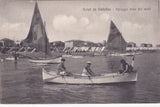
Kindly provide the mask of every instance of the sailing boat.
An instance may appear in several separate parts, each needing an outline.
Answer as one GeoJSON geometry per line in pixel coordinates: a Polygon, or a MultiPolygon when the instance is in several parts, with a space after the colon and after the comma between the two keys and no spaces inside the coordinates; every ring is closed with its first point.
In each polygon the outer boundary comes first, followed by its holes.
{"type": "Polygon", "coordinates": [[[45,57],[36,59],[37,60],[29,60],[30,62],[39,63],[60,63],[60,58],[58,59],[47,59],[47,55],[50,55],[50,51],[49,40],[48,40],[45,28],[45,23],[43,23],[41,15],[39,10],[37,1],[36,1],[33,15],[31,24],[29,32],[27,38],[23,40],[23,45],[26,46],[34,47],[39,53],[41,52],[45,54],[45,57]]]}
{"type": "Polygon", "coordinates": [[[112,20],[110,26],[110,31],[109,36],[107,42],[107,49],[112,52],[124,52],[126,49],[127,44],[121,33],[114,23],[113,22],[112,20]]]}
{"type": "Polygon", "coordinates": [[[126,54],[124,53],[126,50],[127,42],[126,42],[121,33],[112,20],[111,19],[110,30],[109,36],[107,42],[107,46],[106,47],[109,53],[108,55],[111,56],[123,56],[126,54]]]}
{"type": "Polygon", "coordinates": [[[27,38],[23,40],[23,45],[26,46],[30,46],[36,48],[37,51],[40,51],[46,53],[44,54],[49,54],[50,52],[49,42],[47,36],[45,29],[44,23],[43,23],[42,19],[38,6],[37,2],[36,1],[34,11],[31,24],[29,32],[27,38]]]}
{"type": "Polygon", "coordinates": [[[136,55],[143,54],[141,53],[137,52],[139,53],[132,51],[134,52],[126,52],[127,43],[123,37],[121,33],[112,20],[110,26],[110,31],[109,36],[107,42],[107,47],[106,47],[109,53],[108,56],[134,56],[136,53],[136,55]]]}

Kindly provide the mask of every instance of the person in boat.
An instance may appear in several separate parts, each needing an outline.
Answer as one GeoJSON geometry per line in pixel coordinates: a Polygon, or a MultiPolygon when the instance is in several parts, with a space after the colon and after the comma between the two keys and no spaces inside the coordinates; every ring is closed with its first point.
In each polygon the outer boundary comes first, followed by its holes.
{"type": "Polygon", "coordinates": [[[70,76],[73,74],[71,73],[66,71],[66,68],[64,64],[65,64],[65,60],[66,59],[62,58],[60,64],[58,66],[58,70],[57,68],[58,72],[57,74],[59,75],[70,76]]]}
{"type": "Polygon", "coordinates": [[[84,76],[95,76],[95,73],[91,70],[90,65],[91,67],[91,61],[87,61],[86,65],[83,70],[81,75],[84,76]]]}
{"type": "Polygon", "coordinates": [[[119,73],[124,73],[133,71],[132,70],[131,64],[130,66],[124,59],[121,59],[120,62],[121,63],[120,66],[119,73]]]}

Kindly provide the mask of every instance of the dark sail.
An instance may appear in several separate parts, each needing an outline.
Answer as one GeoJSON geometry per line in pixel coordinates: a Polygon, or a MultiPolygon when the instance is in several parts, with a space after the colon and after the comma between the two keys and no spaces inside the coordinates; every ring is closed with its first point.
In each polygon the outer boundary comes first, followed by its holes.
{"type": "Polygon", "coordinates": [[[110,51],[122,52],[126,50],[127,43],[126,42],[122,36],[122,35],[116,26],[113,22],[114,21],[111,21],[110,30],[109,36],[107,42],[107,49],[110,51]]]}
{"type": "Polygon", "coordinates": [[[38,6],[37,2],[36,1],[34,11],[31,24],[29,32],[27,37],[24,41],[23,39],[23,45],[27,46],[31,46],[35,48],[39,51],[46,52],[44,53],[49,54],[50,50],[49,45],[49,43],[45,29],[44,23],[43,23],[40,12],[38,6]]]}

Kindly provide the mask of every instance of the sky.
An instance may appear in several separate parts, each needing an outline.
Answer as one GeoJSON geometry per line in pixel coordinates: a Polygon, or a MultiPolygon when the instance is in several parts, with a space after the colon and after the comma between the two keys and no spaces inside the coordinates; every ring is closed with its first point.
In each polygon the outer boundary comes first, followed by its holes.
{"type": "MultiPolygon", "coordinates": [[[[159,4],[158,0],[91,0],[58,0],[38,0],[38,4],[42,18],[46,23],[46,31],[50,42],[55,41],[79,40],[83,40],[95,42],[103,42],[103,40],[107,40],[109,34],[110,28],[110,24],[111,20],[113,21],[122,34],[122,35],[127,42],[135,42],[138,46],[142,43],[152,43],[153,45],[160,44],[160,10],[158,4],[159,4]]],[[[22,40],[26,38],[28,34],[35,5],[35,1],[31,0],[0,0],[0,39],[5,38],[9,38],[15,40],[22,40]]]]}

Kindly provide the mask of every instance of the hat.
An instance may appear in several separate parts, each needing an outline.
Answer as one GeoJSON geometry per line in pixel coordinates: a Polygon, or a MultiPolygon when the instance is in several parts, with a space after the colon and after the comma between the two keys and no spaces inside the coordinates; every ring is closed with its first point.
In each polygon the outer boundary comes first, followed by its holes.
{"type": "Polygon", "coordinates": [[[65,61],[64,57],[63,59],[62,57],[61,61],[65,61]]]}
{"type": "Polygon", "coordinates": [[[123,59],[121,59],[120,62],[123,63],[126,61],[123,59]]]}
{"type": "Polygon", "coordinates": [[[91,61],[87,61],[87,64],[91,64],[91,61]]]}

